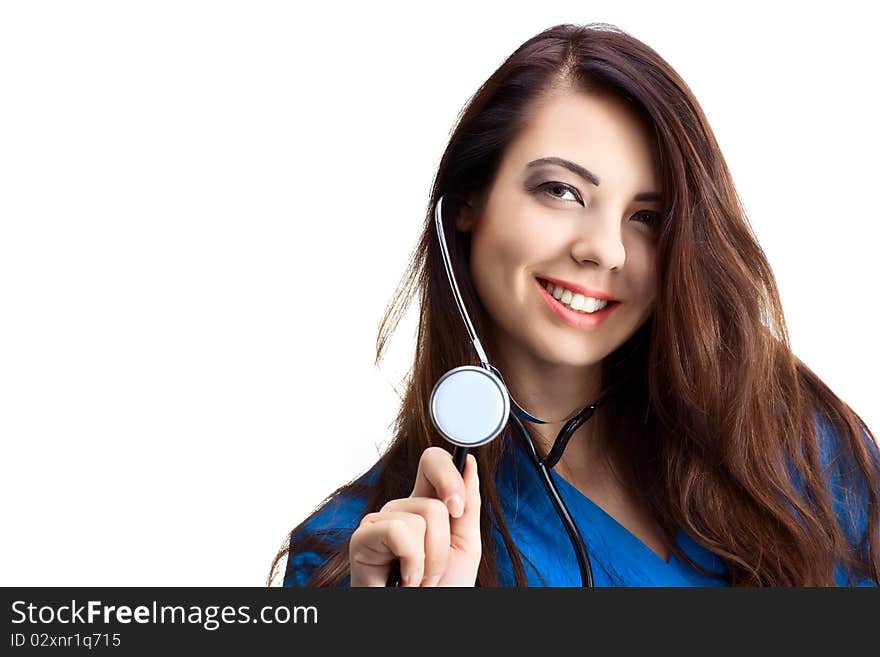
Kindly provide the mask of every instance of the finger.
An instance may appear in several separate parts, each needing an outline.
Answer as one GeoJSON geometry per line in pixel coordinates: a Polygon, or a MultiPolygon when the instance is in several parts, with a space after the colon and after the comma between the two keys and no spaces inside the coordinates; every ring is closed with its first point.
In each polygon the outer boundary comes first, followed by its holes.
{"type": "Polygon", "coordinates": [[[455,467],[450,453],[441,447],[429,447],[423,453],[420,459],[416,480],[411,495],[413,497],[433,497],[441,500],[447,505],[450,514],[455,518],[460,516],[465,505],[466,493],[464,482],[462,476],[455,467]]]}
{"type": "Polygon", "coordinates": [[[480,528],[480,516],[481,498],[479,486],[478,468],[474,454],[467,454],[463,476],[466,492],[466,502],[464,512],[461,517],[452,519],[450,527],[450,539],[453,546],[465,549],[476,549],[481,548],[480,528]]]}
{"type": "Polygon", "coordinates": [[[389,511],[402,511],[420,514],[426,521],[426,528],[424,546],[425,559],[424,564],[424,574],[422,585],[434,587],[446,571],[450,549],[450,519],[448,507],[441,501],[435,498],[421,497],[411,497],[391,500],[382,507],[382,513],[389,511]]]}
{"type": "Polygon", "coordinates": [[[397,558],[400,562],[401,582],[403,586],[419,587],[424,573],[424,536],[426,529],[426,524],[422,515],[403,512],[390,511],[366,516],[352,537],[350,545],[350,556],[352,575],[357,571],[358,584],[352,581],[352,585],[369,586],[385,586],[393,563],[397,558]]]}

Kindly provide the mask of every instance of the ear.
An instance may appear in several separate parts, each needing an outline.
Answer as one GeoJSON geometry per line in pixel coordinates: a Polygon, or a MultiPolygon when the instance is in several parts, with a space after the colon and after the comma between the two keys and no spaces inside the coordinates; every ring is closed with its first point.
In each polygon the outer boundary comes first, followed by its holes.
{"type": "Polygon", "coordinates": [[[456,217],[456,229],[463,232],[467,232],[472,230],[477,220],[477,210],[474,203],[471,198],[457,197],[459,202],[458,211],[456,217]]]}

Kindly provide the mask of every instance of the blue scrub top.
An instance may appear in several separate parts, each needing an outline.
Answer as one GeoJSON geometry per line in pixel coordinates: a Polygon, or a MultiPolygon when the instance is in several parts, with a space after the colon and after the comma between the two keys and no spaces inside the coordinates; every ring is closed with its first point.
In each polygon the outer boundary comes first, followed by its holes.
{"type": "MultiPolygon", "coordinates": [[[[680,529],[675,540],[684,553],[708,571],[720,573],[720,577],[705,576],[672,554],[667,563],[638,538],[555,471],[551,471],[551,476],[583,538],[590,558],[595,586],[664,586],[668,587],[727,586],[725,565],[719,557],[696,543],[687,533],[680,529]]],[[[582,586],[575,552],[564,526],[547,494],[536,468],[518,439],[513,439],[495,476],[495,480],[507,528],[523,557],[522,561],[529,586],[582,586]]],[[[365,499],[336,495],[306,525],[306,532],[320,531],[331,542],[345,549],[363,514],[365,499]]],[[[847,491],[836,485],[840,469],[848,465],[835,458],[830,486],[838,519],[852,542],[863,536],[866,526],[867,490],[847,491]]],[[[283,586],[304,586],[313,568],[323,561],[317,553],[296,551],[297,535],[292,540],[283,586]]],[[[511,563],[499,531],[493,528],[500,586],[515,586],[511,563]]],[[[821,457],[826,467],[835,452],[836,437],[828,424],[817,419],[821,457]]],[[[839,565],[835,570],[836,585],[878,586],[872,579],[848,583],[846,573],[839,565]]],[[[357,481],[369,484],[378,473],[378,462],[357,481]]],[[[863,434],[879,460],[880,450],[863,434]]],[[[347,577],[341,585],[350,585],[347,577]]]]}

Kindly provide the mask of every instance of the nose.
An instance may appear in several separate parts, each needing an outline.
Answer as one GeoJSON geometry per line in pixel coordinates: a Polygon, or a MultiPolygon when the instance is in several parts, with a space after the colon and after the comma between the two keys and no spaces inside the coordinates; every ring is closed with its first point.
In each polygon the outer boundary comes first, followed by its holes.
{"type": "Polygon", "coordinates": [[[602,217],[598,215],[584,220],[583,228],[579,230],[571,250],[572,256],[579,264],[590,261],[595,262],[598,266],[612,270],[619,270],[625,263],[626,253],[622,238],[622,233],[619,218],[610,216],[602,217]]]}

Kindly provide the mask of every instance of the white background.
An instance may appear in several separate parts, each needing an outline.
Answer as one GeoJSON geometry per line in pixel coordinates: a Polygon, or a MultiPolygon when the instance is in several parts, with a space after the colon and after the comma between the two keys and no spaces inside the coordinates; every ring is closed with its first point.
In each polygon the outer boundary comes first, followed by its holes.
{"type": "Polygon", "coordinates": [[[735,3],[606,2],[454,3],[151,2],[5,2],[0,8],[0,411],[3,585],[261,585],[283,536],[332,490],[368,469],[386,444],[399,399],[395,391],[411,360],[415,304],[380,369],[373,364],[377,326],[405,267],[424,216],[429,189],[455,118],[476,89],[521,42],[557,22],[610,21],[655,48],[688,82],[711,123],[778,282],[795,352],[878,431],[876,266],[878,151],[875,36],[864,3],[735,3]]]}

